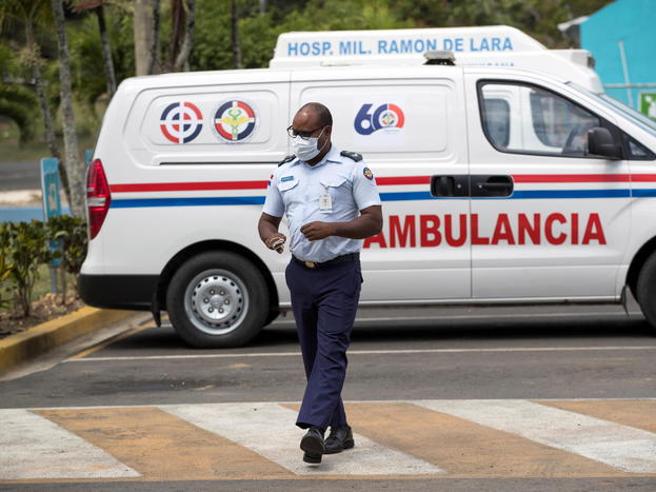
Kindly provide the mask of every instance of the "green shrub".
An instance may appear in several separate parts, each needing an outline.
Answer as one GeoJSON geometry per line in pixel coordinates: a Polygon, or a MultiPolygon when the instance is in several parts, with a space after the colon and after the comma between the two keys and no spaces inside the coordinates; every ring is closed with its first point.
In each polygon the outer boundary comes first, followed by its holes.
{"type": "Polygon", "coordinates": [[[12,290],[9,284],[13,268],[9,256],[9,234],[5,224],[0,224],[0,309],[3,309],[9,306],[11,302],[11,294],[12,290]]]}
{"type": "Polygon", "coordinates": [[[19,307],[25,317],[30,315],[33,286],[38,276],[38,268],[40,264],[48,262],[56,256],[48,249],[46,228],[43,222],[36,220],[30,222],[10,223],[5,224],[6,238],[8,249],[8,259],[12,266],[10,277],[15,288],[15,296],[19,307]]]}
{"type": "MultiPolygon", "coordinates": [[[[47,223],[48,237],[52,239],[60,242],[60,249],[61,253],[57,256],[62,260],[61,267],[65,272],[76,275],[76,290],[79,290],[77,273],[78,274],[86,255],[88,242],[86,221],[82,218],[66,215],[50,218],[47,223]]],[[[63,299],[65,299],[66,289],[65,281],[62,286],[64,292],[63,299]]],[[[64,274],[61,279],[65,279],[64,274]]]]}

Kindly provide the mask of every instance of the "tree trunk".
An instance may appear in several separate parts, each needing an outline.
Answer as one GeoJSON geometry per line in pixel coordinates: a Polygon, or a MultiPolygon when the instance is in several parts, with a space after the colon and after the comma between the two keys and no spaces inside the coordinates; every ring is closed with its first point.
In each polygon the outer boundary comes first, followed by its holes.
{"type": "Polygon", "coordinates": [[[171,8],[171,28],[170,45],[166,69],[168,71],[172,71],[179,52],[183,36],[183,27],[185,23],[185,11],[183,3],[183,0],[171,0],[170,4],[171,8]]]}
{"type": "Polygon", "coordinates": [[[151,52],[153,44],[153,34],[154,19],[153,0],[134,0],[134,17],[133,21],[134,37],[135,63],[136,75],[148,75],[152,65],[152,61],[153,53],[151,52]]]}
{"type": "Polygon", "coordinates": [[[106,26],[103,6],[102,4],[95,9],[98,22],[100,37],[101,48],[103,57],[106,76],[107,90],[109,98],[112,98],[116,90],[117,85],[114,66],[112,58],[111,47],[110,41],[106,26]]]}
{"type": "Polygon", "coordinates": [[[59,172],[67,202],[71,204],[71,195],[69,182],[67,172],[62,160],[55,133],[54,122],[49,106],[48,100],[46,94],[40,66],[38,62],[33,67],[33,75],[35,88],[44,124],[46,141],[50,155],[54,157],[58,158],[59,162],[58,166],[59,172]]]}
{"type": "Polygon", "coordinates": [[[261,14],[264,14],[266,12],[267,8],[267,0],[259,0],[259,10],[261,14]]]}
{"type": "Polygon", "coordinates": [[[65,171],[61,165],[61,155],[59,150],[55,133],[55,126],[48,100],[45,90],[45,86],[41,70],[41,60],[40,49],[34,38],[33,31],[33,26],[31,20],[27,20],[25,24],[25,30],[27,47],[29,52],[29,62],[31,66],[34,85],[44,125],[44,130],[45,138],[50,155],[60,160],[60,166],[59,170],[67,200],[70,204],[70,191],[67,176],[65,171]]]}
{"type": "Polygon", "coordinates": [[[161,71],[161,66],[159,58],[160,44],[159,36],[160,30],[160,0],[152,0],[152,11],[153,19],[151,25],[151,31],[150,38],[151,42],[150,55],[150,62],[148,72],[149,74],[160,73],[161,71]]]}
{"type": "Polygon", "coordinates": [[[70,188],[71,200],[69,204],[73,215],[80,217],[85,216],[84,205],[84,195],[86,187],[84,182],[84,165],[79,156],[79,149],[73,107],[70,61],[64,22],[65,22],[62,0],[51,0],[54,20],[57,33],[59,62],[60,93],[63,116],[63,130],[65,154],[65,166],[70,188]]]}
{"type": "Polygon", "coordinates": [[[187,69],[188,71],[188,59],[191,52],[193,41],[193,34],[195,23],[195,0],[187,0],[187,7],[184,37],[178,54],[173,65],[173,70],[178,72],[187,69]]]}
{"type": "Polygon", "coordinates": [[[241,53],[239,41],[238,24],[239,19],[238,14],[236,0],[231,0],[231,40],[233,59],[233,64],[234,68],[242,68],[241,53]]]}

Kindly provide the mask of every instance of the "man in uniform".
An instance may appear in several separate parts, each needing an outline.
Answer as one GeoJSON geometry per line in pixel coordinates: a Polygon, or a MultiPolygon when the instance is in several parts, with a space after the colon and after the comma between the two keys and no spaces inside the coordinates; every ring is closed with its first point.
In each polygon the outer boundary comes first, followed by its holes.
{"type": "Polygon", "coordinates": [[[282,216],[286,216],[291,237],[289,247],[293,257],[285,272],[303,358],[307,383],[296,425],[307,430],[300,443],[304,461],[315,464],[320,463],[322,454],[336,453],[354,446],[352,431],[348,424],[341,396],[347,365],[346,353],[358,304],[362,279],[359,256],[362,239],[379,233],[382,227],[382,213],[379,196],[372,172],[364,164],[359,154],[339,150],[331,143],[332,117],[327,107],[318,103],[307,103],[298,110],[288,131],[295,154],[284,159],[272,177],[258,226],[260,237],[269,248],[282,252],[286,238],[278,229],[282,216]],[[329,425],[332,431],[324,442],[324,434],[329,425]]]}

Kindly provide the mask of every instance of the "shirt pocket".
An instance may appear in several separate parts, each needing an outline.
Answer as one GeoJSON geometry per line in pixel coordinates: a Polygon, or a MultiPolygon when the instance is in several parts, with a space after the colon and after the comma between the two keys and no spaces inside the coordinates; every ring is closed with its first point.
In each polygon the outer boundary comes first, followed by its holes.
{"type": "Polygon", "coordinates": [[[332,176],[322,177],[320,181],[323,189],[322,192],[328,192],[331,198],[332,206],[333,211],[336,206],[338,207],[350,202],[351,192],[350,182],[348,176],[338,175],[334,175],[332,176]]]}
{"type": "Polygon", "coordinates": [[[285,181],[279,181],[277,186],[283,200],[283,202],[286,206],[298,200],[298,194],[300,189],[299,182],[298,178],[294,177],[294,179],[285,181]]]}

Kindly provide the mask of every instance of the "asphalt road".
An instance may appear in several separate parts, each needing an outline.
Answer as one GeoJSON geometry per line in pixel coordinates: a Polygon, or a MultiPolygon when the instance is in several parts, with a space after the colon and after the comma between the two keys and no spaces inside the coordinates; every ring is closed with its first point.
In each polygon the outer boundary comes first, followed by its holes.
{"type": "Polygon", "coordinates": [[[564,490],[656,490],[656,383],[655,368],[656,336],[640,317],[585,306],[572,308],[506,309],[494,315],[459,309],[435,322],[432,311],[390,310],[366,314],[354,330],[343,397],[356,435],[356,449],[327,457],[319,470],[305,468],[297,447],[302,431],[294,427],[294,417],[305,383],[293,323],[283,320],[267,328],[250,347],[226,350],[195,350],[184,346],[169,325],[154,329],[149,322],[142,331],[62,361],[53,368],[0,384],[0,417],[19,438],[0,447],[0,490],[88,490],[92,482],[94,490],[564,490]],[[64,465],[48,464],[29,444],[26,428],[38,433],[39,453],[53,441],[53,453],[71,454],[64,465]],[[85,461],[85,469],[70,469],[72,463],[85,461]]]}
{"type": "Polygon", "coordinates": [[[5,191],[28,189],[40,189],[40,165],[38,160],[33,161],[19,162],[0,162],[0,192],[5,191]]]}

